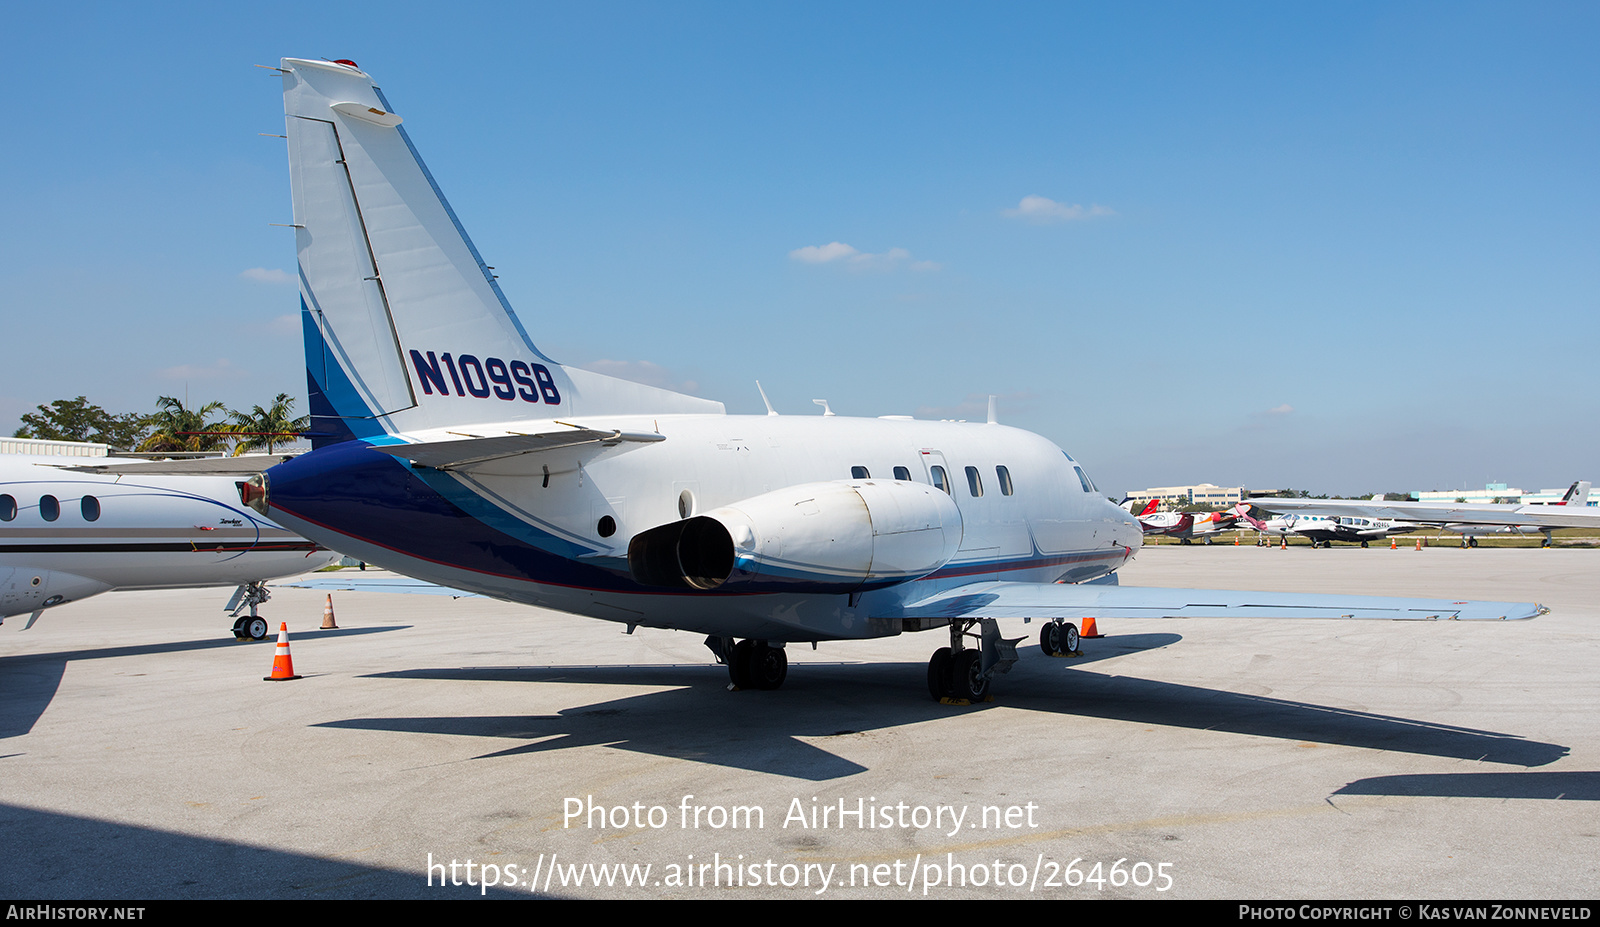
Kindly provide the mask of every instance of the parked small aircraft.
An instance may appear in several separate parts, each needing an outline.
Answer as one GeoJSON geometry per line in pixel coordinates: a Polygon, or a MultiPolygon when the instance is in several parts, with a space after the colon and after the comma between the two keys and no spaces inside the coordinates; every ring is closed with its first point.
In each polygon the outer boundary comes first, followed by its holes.
{"type": "Polygon", "coordinates": [[[1415,531],[1419,526],[1412,523],[1345,515],[1291,514],[1263,520],[1251,514],[1249,503],[1239,503],[1234,512],[1262,534],[1284,537],[1295,534],[1310,539],[1314,548],[1327,546],[1332,542],[1359,543],[1362,548],[1369,547],[1369,542],[1415,531]]]}
{"type": "Polygon", "coordinates": [[[29,628],[45,609],[112,590],[221,586],[238,586],[226,609],[233,614],[235,636],[261,639],[268,633],[267,622],[256,614],[256,607],[269,597],[263,581],[322,568],[341,556],[284,529],[239,503],[239,481],[284,458],[225,458],[233,475],[215,475],[217,463],[208,461],[146,462],[0,455],[0,619],[30,612],[29,628]],[[209,466],[214,475],[196,475],[209,466]]]}
{"type": "Polygon", "coordinates": [[[1560,528],[1600,528],[1600,510],[1587,505],[1590,482],[1575,481],[1560,502],[1547,504],[1533,503],[1495,504],[1459,502],[1447,504],[1386,500],[1381,497],[1370,500],[1317,500],[1262,497],[1250,500],[1258,508],[1273,512],[1334,517],[1359,517],[1390,520],[1419,527],[1432,526],[1463,535],[1463,546],[1476,546],[1476,537],[1497,533],[1528,535],[1541,532],[1544,536],[1543,546],[1550,546],[1552,530],[1560,528]]]}

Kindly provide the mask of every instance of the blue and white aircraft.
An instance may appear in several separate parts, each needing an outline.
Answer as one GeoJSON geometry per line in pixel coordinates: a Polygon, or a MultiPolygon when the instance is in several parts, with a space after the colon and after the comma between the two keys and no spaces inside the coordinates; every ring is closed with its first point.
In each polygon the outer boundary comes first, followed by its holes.
{"type": "Polygon", "coordinates": [[[999,619],[1045,619],[1040,645],[1051,654],[1075,651],[1081,617],[1529,618],[1544,611],[1532,605],[1118,587],[1113,574],[1142,544],[1138,521],[1097,492],[1074,459],[1039,435],[995,424],[813,416],[732,416],[718,403],[563,366],[539,352],[420,159],[396,112],[371,79],[351,61],[282,60],[314,451],[269,470],[242,491],[246,502],[290,528],[353,557],[445,586],[613,621],[702,633],[737,687],[776,688],[786,679],[785,643],[869,638],[946,628],[950,641],[928,661],[929,691],[935,698],[979,699],[1016,658],[1014,643],[1000,636],[999,619]]]}

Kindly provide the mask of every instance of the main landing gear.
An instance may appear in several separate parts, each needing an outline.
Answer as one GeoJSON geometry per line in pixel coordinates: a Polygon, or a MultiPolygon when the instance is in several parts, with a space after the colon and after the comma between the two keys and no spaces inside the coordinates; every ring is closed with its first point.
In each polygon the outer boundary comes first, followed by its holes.
{"type": "Polygon", "coordinates": [[[731,638],[707,637],[706,644],[720,662],[727,666],[731,684],[738,689],[776,690],[782,686],[787,674],[787,657],[782,645],[760,640],[748,639],[736,642],[731,638]]]}
{"type": "Polygon", "coordinates": [[[1017,660],[1016,644],[1023,639],[1007,640],[1000,637],[997,620],[991,618],[981,619],[950,619],[949,628],[951,647],[937,649],[929,660],[927,673],[929,693],[937,701],[969,703],[988,699],[992,676],[1006,673],[1017,660]],[[977,649],[966,646],[969,638],[978,641],[977,649]],[[975,624],[981,628],[978,634],[968,633],[975,624]]]}
{"type": "Polygon", "coordinates": [[[1054,657],[1069,656],[1077,653],[1080,639],[1078,628],[1070,622],[1049,622],[1041,628],[1039,640],[1041,650],[1048,656],[1054,657]]]}
{"type": "Polygon", "coordinates": [[[264,640],[269,632],[269,624],[256,613],[257,606],[269,600],[270,593],[262,582],[256,581],[238,587],[224,608],[236,619],[231,629],[237,640],[264,640]],[[240,612],[247,608],[250,614],[240,617],[240,612]]]}

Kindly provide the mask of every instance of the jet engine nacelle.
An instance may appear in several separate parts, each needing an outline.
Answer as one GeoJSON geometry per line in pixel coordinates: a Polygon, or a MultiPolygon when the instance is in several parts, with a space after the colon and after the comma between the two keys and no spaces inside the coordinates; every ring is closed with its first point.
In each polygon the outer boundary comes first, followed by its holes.
{"type": "Polygon", "coordinates": [[[66,572],[21,567],[17,568],[0,568],[0,619],[30,612],[105,592],[112,588],[108,584],[66,572]]]}
{"type": "Polygon", "coordinates": [[[931,574],[955,556],[962,538],[962,516],[948,493],[916,482],[865,480],[808,483],[770,492],[640,533],[629,542],[628,563],[635,580],[646,585],[749,592],[847,593],[909,581],[931,574]]]}

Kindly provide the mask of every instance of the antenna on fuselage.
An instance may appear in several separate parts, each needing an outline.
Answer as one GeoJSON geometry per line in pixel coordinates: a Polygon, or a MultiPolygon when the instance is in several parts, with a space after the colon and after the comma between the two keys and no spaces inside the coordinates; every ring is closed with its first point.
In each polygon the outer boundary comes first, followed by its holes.
{"type": "Polygon", "coordinates": [[[768,416],[775,416],[779,415],[772,406],[759,381],[756,381],[756,385],[767,411],[768,416]]]}
{"type": "Polygon", "coordinates": [[[991,393],[988,397],[988,407],[987,424],[997,424],[997,396],[991,393]]]}
{"type": "Polygon", "coordinates": [[[835,414],[829,406],[828,400],[824,399],[813,399],[813,403],[822,406],[824,416],[834,416],[835,414]]]}

